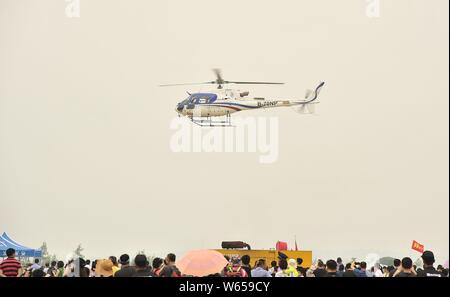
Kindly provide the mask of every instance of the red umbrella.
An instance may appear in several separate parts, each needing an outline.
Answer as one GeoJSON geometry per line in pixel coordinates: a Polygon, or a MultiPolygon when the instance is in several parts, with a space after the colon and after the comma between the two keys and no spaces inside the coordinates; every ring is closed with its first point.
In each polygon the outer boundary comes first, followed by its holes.
{"type": "Polygon", "coordinates": [[[213,274],[220,273],[228,263],[228,262],[221,253],[211,250],[194,250],[189,252],[180,260],[176,264],[182,274],[187,275],[200,277],[207,276],[213,274]]]}

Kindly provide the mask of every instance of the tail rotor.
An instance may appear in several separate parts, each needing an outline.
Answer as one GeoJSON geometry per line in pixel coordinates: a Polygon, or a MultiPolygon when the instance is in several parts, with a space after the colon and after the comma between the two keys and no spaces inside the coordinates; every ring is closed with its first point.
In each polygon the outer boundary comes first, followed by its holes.
{"type": "Polygon", "coordinates": [[[324,82],[321,82],[316,88],[314,91],[309,89],[306,90],[305,95],[305,100],[303,101],[299,101],[296,106],[294,106],[295,111],[299,113],[300,114],[315,114],[316,109],[315,106],[318,102],[315,101],[317,100],[321,90],[325,84],[324,82]]]}

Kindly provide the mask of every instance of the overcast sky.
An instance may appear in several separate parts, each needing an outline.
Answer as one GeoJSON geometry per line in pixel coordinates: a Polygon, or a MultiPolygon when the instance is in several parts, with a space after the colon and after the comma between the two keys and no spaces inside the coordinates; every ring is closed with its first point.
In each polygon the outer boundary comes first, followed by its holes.
{"type": "Polygon", "coordinates": [[[67,18],[64,0],[0,0],[0,198],[1,206],[0,229],[26,246],[39,247],[45,240],[51,252],[63,257],[82,242],[88,257],[104,257],[143,250],[153,255],[174,251],[180,253],[196,248],[219,248],[222,240],[240,240],[248,242],[253,248],[273,248],[278,240],[287,241],[292,247],[295,235],[301,249],[313,250],[314,257],[364,257],[369,253],[393,256],[419,256],[411,248],[412,239],[435,251],[441,261],[448,259],[449,226],[448,173],[448,63],[448,0],[403,0],[381,1],[379,18],[371,18],[366,14],[367,4],[365,0],[290,0],[275,1],[257,0],[133,1],[81,0],[80,18],[67,18]],[[240,116],[277,117],[279,122],[279,158],[273,164],[260,164],[258,153],[173,153],[168,145],[175,131],[170,129],[176,103],[186,97],[185,91],[197,91],[198,87],[157,88],[157,84],[214,80],[211,68],[221,67],[227,80],[269,80],[286,82],[285,86],[256,86],[248,88],[252,95],[270,98],[303,98],[306,89],[314,87],[320,80],[326,81],[315,116],[298,115],[289,108],[244,112],[240,116]]]}

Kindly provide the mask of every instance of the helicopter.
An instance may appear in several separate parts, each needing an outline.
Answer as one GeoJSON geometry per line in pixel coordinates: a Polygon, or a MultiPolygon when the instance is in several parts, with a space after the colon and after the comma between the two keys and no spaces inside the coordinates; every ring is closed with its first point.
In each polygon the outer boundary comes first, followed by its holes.
{"type": "Polygon", "coordinates": [[[250,91],[242,91],[235,89],[227,89],[223,86],[231,84],[242,85],[282,85],[285,83],[273,82],[241,81],[232,81],[224,80],[220,69],[212,69],[216,76],[216,80],[207,82],[197,83],[166,84],[159,87],[185,86],[192,85],[217,85],[217,89],[211,92],[191,93],[187,92],[189,96],[184,100],[178,103],[175,109],[179,116],[186,116],[195,124],[202,126],[232,126],[231,121],[231,115],[237,112],[262,108],[289,107],[295,107],[299,113],[314,113],[314,104],[318,103],[317,101],[320,91],[326,82],[322,82],[313,90],[307,90],[303,100],[270,100],[263,98],[248,98],[250,91]],[[215,120],[219,117],[226,117],[226,120],[215,120]]]}

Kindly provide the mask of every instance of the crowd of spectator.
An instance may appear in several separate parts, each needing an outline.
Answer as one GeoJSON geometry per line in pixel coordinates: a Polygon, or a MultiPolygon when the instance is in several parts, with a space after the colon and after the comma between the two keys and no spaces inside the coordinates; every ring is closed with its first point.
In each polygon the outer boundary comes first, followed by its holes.
{"type": "MultiPolygon", "coordinates": [[[[441,265],[435,266],[435,258],[433,252],[425,251],[422,255],[423,267],[417,267],[409,257],[394,260],[392,265],[382,265],[378,263],[369,268],[366,262],[360,262],[354,261],[344,264],[341,258],[333,259],[326,261],[318,260],[309,267],[304,267],[302,258],[290,259],[286,257],[279,257],[278,261],[272,261],[269,266],[264,259],[258,259],[252,267],[250,255],[230,258],[224,255],[228,264],[220,271],[208,276],[213,277],[449,277],[448,269],[441,265]]],[[[145,254],[138,254],[132,260],[128,254],[124,254],[119,257],[111,256],[106,259],[98,259],[92,262],[81,258],[71,259],[66,262],[60,261],[52,261],[41,264],[39,259],[35,258],[33,263],[24,265],[16,258],[15,249],[7,249],[7,258],[0,263],[0,277],[183,277],[190,277],[183,274],[176,266],[176,254],[170,253],[163,259],[157,257],[150,260],[145,254]]]]}

